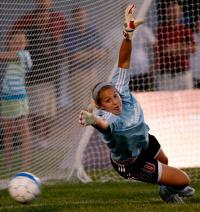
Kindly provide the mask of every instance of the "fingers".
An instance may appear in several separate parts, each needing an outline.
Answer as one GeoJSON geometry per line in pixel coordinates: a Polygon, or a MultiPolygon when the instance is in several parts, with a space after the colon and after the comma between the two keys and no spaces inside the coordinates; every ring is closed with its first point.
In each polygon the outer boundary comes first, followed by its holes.
{"type": "Polygon", "coordinates": [[[134,14],[135,13],[135,9],[136,9],[134,4],[129,5],[129,8],[130,6],[128,13],[130,14],[134,14]]]}
{"type": "Polygon", "coordinates": [[[97,107],[94,101],[95,100],[91,100],[90,104],[87,106],[86,111],[90,112],[88,113],[93,113],[94,109],[97,107]]]}
{"type": "Polygon", "coordinates": [[[90,113],[88,111],[84,110],[83,109],[80,113],[79,118],[79,122],[81,126],[85,126],[90,125],[90,113]]]}
{"type": "Polygon", "coordinates": [[[85,110],[82,110],[80,113],[79,117],[79,121],[80,125],[84,126],[93,125],[96,123],[95,116],[91,113],[85,110]]]}
{"type": "Polygon", "coordinates": [[[129,4],[126,9],[125,12],[127,14],[132,14],[132,16],[135,12],[135,5],[133,4],[129,4]]]}
{"type": "Polygon", "coordinates": [[[93,112],[94,106],[95,105],[89,104],[87,108],[87,111],[91,113],[93,112]]]}
{"type": "Polygon", "coordinates": [[[135,20],[134,22],[135,28],[144,23],[144,20],[140,19],[142,20],[135,20]]]}
{"type": "Polygon", "coordinates": [[[124,24],[125,30],[124,34],[125,38],[131,40],[133,35],[134,30],[140,25],[143,23],[143,20],[140,20],[134,19],[135,7],[135,5],[134,4],[130,4],[130,6],[129,4],[125,11],[125,22],[124,24]]]}
{"type": "Polygon", "coordinates": [[[83,112],[85,111],[81,111],[79,115],[79,123],[81,126],[85,126],[83,115],[83,112]]]}

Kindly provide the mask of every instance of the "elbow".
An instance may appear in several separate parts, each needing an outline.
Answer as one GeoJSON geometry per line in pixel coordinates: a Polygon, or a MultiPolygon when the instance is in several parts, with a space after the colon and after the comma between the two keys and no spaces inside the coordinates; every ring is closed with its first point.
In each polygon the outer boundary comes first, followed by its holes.
{"type": "Polygon", "coordinates": [[[119,61],[118,66],[119,68],[128,69],[129,69],[130,65],[130,61],[122,62],[119,61]]]}

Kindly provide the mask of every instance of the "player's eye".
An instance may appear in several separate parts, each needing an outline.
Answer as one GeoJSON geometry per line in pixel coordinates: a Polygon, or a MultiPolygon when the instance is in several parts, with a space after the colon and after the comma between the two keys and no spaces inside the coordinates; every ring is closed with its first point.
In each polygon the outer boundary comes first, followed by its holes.
{"type": "Polygon", "coordinates": [[[110,97],[109,99],[105,99],[104,102],[108,103],[112,102],[111,101],[110,97]]]}
{"type": "Polygon", "coordinates": [[[118,93],[116,93],[112,96],[115,98],[118,98],[118,93]]]}

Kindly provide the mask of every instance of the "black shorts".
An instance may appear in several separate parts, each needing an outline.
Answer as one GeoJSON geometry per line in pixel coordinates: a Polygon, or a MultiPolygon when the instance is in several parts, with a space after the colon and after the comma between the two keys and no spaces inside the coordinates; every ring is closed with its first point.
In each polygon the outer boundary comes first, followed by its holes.
{"type": "Polygon", "coordinates": [[[112,165],[117,172],[123,177],[127,179],[132,179],[136,180],[150,183],[155,184],[158,182],[159,178],[160,162],[159,162],[155,159],[160,149],[160,145],[156,138],[153,136],[149,134],[149,144],[147,149],[146,150],[142,149],[140,154],[135,161],[134,161],[130,163],[125,162],[119,163],[119,162],[112,159],[111,160],[112,165]]]}

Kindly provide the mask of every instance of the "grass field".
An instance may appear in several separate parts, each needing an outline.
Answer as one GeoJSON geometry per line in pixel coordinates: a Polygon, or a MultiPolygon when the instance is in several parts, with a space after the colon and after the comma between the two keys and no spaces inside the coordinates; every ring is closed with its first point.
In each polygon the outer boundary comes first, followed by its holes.
{"type": "Polygon", "coordinates": [[[136,183],[120,182],[118,183],[94,183],[84,184],[76,183],[78,184],[61,183],[54,185],[44,185],[42,188],[42,192],[38,199],[31,203],[26,205],[19,204],[10,198],[7,191],[0,191],[0,211],[35,211],[44,211],[48,212],[67,211],[90,212],[134,212],[148,212],[154,211],[159,212],[175,212],[173,211],[187,212],[200,211],[200,183],[195,183],[192,185],[196,188],[196,193],[194,197],[185,200],[185,205],[171,204],[165,204],[160,198],[158,194],[158,186],[141,183],[136,183]]]}

